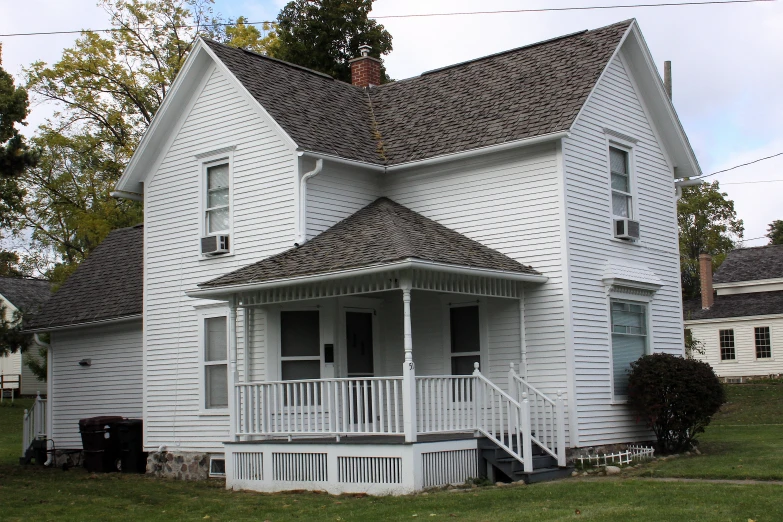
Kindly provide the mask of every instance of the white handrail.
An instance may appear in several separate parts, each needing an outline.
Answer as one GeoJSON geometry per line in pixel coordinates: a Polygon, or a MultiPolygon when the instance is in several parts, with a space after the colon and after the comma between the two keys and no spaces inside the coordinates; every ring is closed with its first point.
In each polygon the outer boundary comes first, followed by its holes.
{"type": "Polygon", "coordinates": [[[238,436],[272,435],[330,435],[353,434],[370,435],[403,434],[402,411],[402,377],[370,377],[366,378],[343,378],[285,381],[245,383],[237,383],[235,387],[236,423],[238,436]]]}
{"type": "Polygon", "coordinates": [[[25,409],[23,417],[23,437],[22,444],[23,448],[22,455],[24,457],[26,452],[30,447],[33,441],[37,439],[46,438],[46,400],[37,395],[35,400],[32,406],[29,410],[25,409]]]}
{"type": "Polygon", "coordinates": [[[524,465],[524,472],[533,472],[528,406],[527,400],[523,399],[522,403],[518,402],[480,373],[478,363],[474,363],[474,373],[476,393],[476,429],[524,465]]]}
{"type": "Polygon", "coordinates": [[[527,397],[529,402],[529,423],[531,431],[531,440],[544,451],[558,460],[558,466],[566,466],[565,421],[565,392],[558,391],[557,398],[553,400],[520,377],[514,370],[514,363],[511,363],[508,377],[509,393],[513,398],[527,397]]]}

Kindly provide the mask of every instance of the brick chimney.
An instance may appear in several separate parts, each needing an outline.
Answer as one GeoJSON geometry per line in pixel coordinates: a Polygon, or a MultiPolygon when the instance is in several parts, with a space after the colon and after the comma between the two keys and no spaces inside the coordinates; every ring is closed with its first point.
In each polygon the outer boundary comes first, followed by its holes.
{"type": "Polygon", "coordinates": [[[352,84],[358,86],[365,88],[380,85],[381,81],[381,60],[373,57],[369,56],[371,49],[370,45],[363,45],[359,47],[361,56],[348,61],[351,69],[352,84]]]}
{"type": "Polygon", "coordinates": [[[701,292],[702,308],[707,309],[711,308],[714,302],[713,289],[712,258],[710,254],[699,254],[701,292]]]}

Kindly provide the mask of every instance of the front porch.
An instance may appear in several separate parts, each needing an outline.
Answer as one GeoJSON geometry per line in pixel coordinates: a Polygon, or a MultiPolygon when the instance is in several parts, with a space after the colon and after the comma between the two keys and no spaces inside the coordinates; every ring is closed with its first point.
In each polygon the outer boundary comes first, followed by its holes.
{"type": "Polygon", "coordinates": [[[565,467],[566,395],[548,396],[526,382],[525,291],[548,281],[539,272],[383,198],[303,245],[207,282],[189,296],[228,302],[228,407],[230,427],[226,450],[227,487],[269,491],[285,489],[325,489],[331,492],[403,493],[503,470],[511,478],[530,479],[536,467],[565,467]]]}

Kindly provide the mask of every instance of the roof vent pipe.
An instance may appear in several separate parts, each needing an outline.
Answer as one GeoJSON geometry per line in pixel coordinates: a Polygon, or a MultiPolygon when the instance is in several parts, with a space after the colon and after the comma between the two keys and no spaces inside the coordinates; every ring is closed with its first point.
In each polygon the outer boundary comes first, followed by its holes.
{"type": "Polygon", "coordinates": [[[671,65],[671,61],[664,61],[664,85],[666,93],[670,100],[672,100],[672,82],[671,65]]]}
{"type": "Polygon", "coordinates": [[[308,180],[316,176],[321,172],[323,165],[323,159],[317,159],[316,164],[314,169],[305,173],[300,180],[300,190],[299,211],[298,230],[295,242],[295,246],[299,246],[306,241],[307,207],[307,184],[308,180]]]}

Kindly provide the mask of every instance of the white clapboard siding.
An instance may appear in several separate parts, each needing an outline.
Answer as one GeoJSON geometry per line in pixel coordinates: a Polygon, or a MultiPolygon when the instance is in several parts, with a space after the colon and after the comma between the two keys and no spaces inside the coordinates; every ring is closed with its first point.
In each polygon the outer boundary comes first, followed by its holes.
{"type": "MultiPolygon", "coordinates": [[[[555,144],[546,144],[442,167],[432,167],[405,173],[397,173],[386,179],[386,193],[392,199],[432,219],[543,273],[550,278],[544,285],[527,285],[525,293],[525,331],[528,356],[528,374],[531,383],[547,393],[566,388],[567,382],[562,264],[561,221],[562,210],[555,144]]],[[[516,352],[519,363],[519,333],[511,334],[511,316],[518,313],[518,301],[511,301],[503,306],[502,318],[498,317],[493,327],[501,328],[511,336],[503,339],[500,330],[489,339],[500,351],[497,366],[492,362],[493,352],[489,353],[493,379],[498,377],[516,352]]],[[[417,340],[414,336],[414,353],[417,340]]]]}
{"type": "MultiPolygon", "coordinates": [[[[198,324],[195,306],[209,303],[186,297],[185,291],[213,278],[292,247],[295,236],[295,155],[270,121],[266,120],[219,69],[213,69],[181,127],[145,190],[145,218],[146,416],[147,427],[145,446],[148,450],[164,444],[182,451],[201,450],[222,451],[222,442],[228,439],[228,415],[199,415],[199,395],[203,385],[199,373],[198,324]],[[233,147],[232,255],[206,259],[199,254],[201,219],[199,208],[200,173],[198,156],[225,147],[233,147]]],[[[244,370],[244,333],[241,328],[242,314],[240,310],[238,340],[240,375],[244,370]]],[[[251,358],[251,374],[264,378],[263,359],[251,358]]],[[[264,326],[263,316],[254,316],[252,337],[259,338],[264,326]]]]}
{"type": "Polygon", "coordinates": [[[735,319],[729,318],[718,321],[702,322],[688,325],[694,338],[702,342],[704,350],[704,355],[694,354],[695,358],[702,360],[710,364],[719,377],[729,377],[760,376],[783,374],[783,316],[771,316],[766,318],[762,317],[750,319],[739,318],[735,319]],[[719,329],[734,329],[736,359],[732,361],[720,361],[719,329]],[[755,327],[769,327],[770,331],[772,357],[756,359],[755,332],[755,327]]]}
{"type": "MultiPolygon", "coordinates": [[[[317,235],[371,203],[381,195],[381,185],[380,174],[369,171],[327,161],[318,175],[310,179],[307,183],[307,238],[311,239],[317,235]]],[[[314,165],[303,165],[303,171],[309,171],[314,165]]]]}
{"type": "Polygon", "coordinates": [[[83,418],[107,415],[142,418],[142,324],[140,320],[135,322],[51,332],[53,393],[49,403],[52,409],[52,438],[57,449],[78,449],[82,447],[78,421],[83,418]],[[78,364],[83,359],[89,359],[92,365],[84,367],[78,364]]]}
{"type": "Polygon", "coordinates": [[[47,387],[45,379],[41,380],[36,376],[25,362],[25,359],[29,356],[33,357],[40,362],[42,358],[38,352],[38,345],[31,345],[28,349],[26,354],[21,356],[21,394],[26,395],[36,395],[39,391],[42,395],[46,393],[47,387]]]}
{"type": "MultiPolygon", "coordinates": [[[[572,130],[571,137],[563,140],[563,153],[566,178],[567,220],[575,373],[580,442],[582,446],[649,438],[649,433],[637,424],[624,406],[611,403],[611,348],[606,295],[602,277],[608,259],[631,261],[647,265],[665,285],[656,293],[651,306],[652,347],[658,352],[682,353],[683,346],[676,211],[672,175],[628,72],[619,56],[611,64],[572,130]],[[612,240],[609,168],[605,127],[639,140],[634,150],[639,217],[642,239],[639,246],[612,240]]],[[[536,312],[528,307],[528,314],[536,312]]]]}

